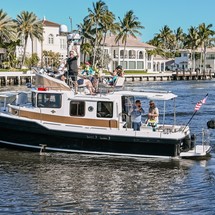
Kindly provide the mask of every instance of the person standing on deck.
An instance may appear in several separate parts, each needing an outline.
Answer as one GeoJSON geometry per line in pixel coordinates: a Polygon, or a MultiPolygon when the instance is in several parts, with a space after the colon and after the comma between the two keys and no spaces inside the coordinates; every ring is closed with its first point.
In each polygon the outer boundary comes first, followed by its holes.
{"type": "Polygon", "coordinates": [[[129,111],[131,116],[132,127],[134,130],[135,131],[140,131],[141,123],[142,123],[141,118],[142,118],[142,114],[144,114],[144,111],[141,105],[141,104],[140,100],[136,100],[135,103],[135,104],[131,110],[129,111]]]}
{"type": "Polygon", "coordinates": [[[159,115],[159,111],[155,104],[155,102],[151,100],[149,103],[149,107],[148,116],[147,125],[155,127],[158,123],[159,119],[158,120],[159,115]]]}
{"type": "Polygon", "coordinates": [[[78,55],[77,51],[73,50],[71,51],[70,52],[70,56],[67,60],[67,63],[66,64],[68,73],[67,76],[71,78],[74,84],[75,91],[77,91],[77,83],[78,69],[77,58],[78,60],[78,55]]]}

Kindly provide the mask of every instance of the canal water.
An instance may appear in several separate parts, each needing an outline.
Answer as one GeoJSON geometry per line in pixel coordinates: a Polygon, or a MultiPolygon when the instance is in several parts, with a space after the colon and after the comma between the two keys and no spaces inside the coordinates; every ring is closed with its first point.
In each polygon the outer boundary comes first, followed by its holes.
{"type": "MultiPolygon", "coordinates": [[[[136,159],[122,158],[103,156],[90,156],[73,154],[55,153],[51,153],[41,156],[37,153],[23,151],[11,150],[0,148],[0,186],[1,190],[0,207],[0,214],[130,214],[140,215],[145,214],[181,214],[211,215],[215,213],[215,151],[214,147],[215,143],[215,130],[209,130],[210,143],[213,147],[210,157],[204,160],[196,160],[136,159]]],[[[190,123],[190,127],[193,133],[197,133],[201,132],[202,128],[206,129],[206,124],[208,120],[215,118],[215,90],[215,80],[207,80],[203,81],[138,82],[136,83],[126,83],[126,87],[138,90],[150,90],[171,91],[175,93],[179,96],[176,102],[177,110],[177,124],[186,124],[192,116],[196,103],[203,98],[208,92],[208,98],[206,102],[200,109],[193,118],[190,123]]],[[[147,111],[148,107],[148,103],[144,103],[143,108],[147,111]]],[[[157,103],[159,109],[162,104],[157,103]]]]}

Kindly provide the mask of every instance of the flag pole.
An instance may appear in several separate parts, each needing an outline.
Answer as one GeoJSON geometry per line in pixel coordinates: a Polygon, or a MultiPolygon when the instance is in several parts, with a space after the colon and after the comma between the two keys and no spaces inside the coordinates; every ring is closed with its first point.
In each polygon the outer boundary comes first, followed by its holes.
{"type": "Polygon", "coordinates": [[[195,111],[192,115],[190,119],[184,128],[183,131],[184,133],[184,131],[191,121],[195,115],[197,111],[196,109],[195,111]]]}
{"type": "Polygon", "coordinates": [[[183,130],[184,131],[191,121],[197,112],[204,103],[205,103],[208,96],[208,92],[205,97],[203,98],[205,99],[203,99],[198,102],[197,103],[195,107],[195,110],[190,119],[186,125],[183,130]]]}

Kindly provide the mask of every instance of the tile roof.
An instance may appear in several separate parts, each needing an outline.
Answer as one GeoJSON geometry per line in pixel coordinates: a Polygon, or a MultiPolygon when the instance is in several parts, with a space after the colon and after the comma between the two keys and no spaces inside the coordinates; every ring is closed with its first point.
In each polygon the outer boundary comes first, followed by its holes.
{"type": "Polygon", "coordinates": [[[52,22],[47,20],[43,20],[43,25],[47,27],[60,27],[60,24],[52,22]]]}
{"type": "MultiPolygon", "coordinates": [[[[135,38],[131,36],[129,36],[128,35],[127,42],[126,46],[129,47],[140,47],[152,49],[155,48],[155,47],[146,43],[141,42],[140,39],[141,38],[135,38]]],[[[114,35],[109,35],[108,37],[107,35],[105,42],[107,47],[108,46],[113,46],[111,47],[117,46],[115,47],[120,46],[124,46],[121,39],[116,45],[115,38],[117,37],[114,35]]]]}

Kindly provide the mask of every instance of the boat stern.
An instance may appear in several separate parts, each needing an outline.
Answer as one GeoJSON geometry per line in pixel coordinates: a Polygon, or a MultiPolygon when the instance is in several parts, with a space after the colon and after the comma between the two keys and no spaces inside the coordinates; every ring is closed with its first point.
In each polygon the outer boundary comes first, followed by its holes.
{"type": "Polygon", "coordinates": [[[201,143],[196,144],[196,137],[198,134],[196,135],[191,135],[191,138],[185,137],[184,141],[183,142],[183,146],[182,148],[179,156],[182,158],[204,158],[209,156],[212,149],[212,148],[210,145],[209,135],[207,131],[203,129],[201,133],[199,133],[200,138],[201,136],[201,143]]]}

